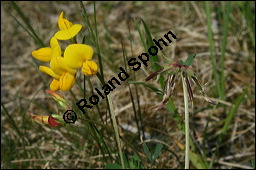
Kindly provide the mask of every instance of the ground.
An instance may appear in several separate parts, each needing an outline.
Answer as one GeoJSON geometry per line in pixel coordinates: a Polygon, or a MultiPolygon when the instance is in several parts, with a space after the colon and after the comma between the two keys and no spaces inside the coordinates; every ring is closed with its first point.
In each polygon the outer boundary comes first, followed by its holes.
{"type": "MultiPolygon", "coordinates": [[[[165,147],[160,156],[152,167],[157,168],[183,168],[185,137],[166,108],[153,113],[153,109],[163,100],[152,90],[142,85],[129,84],[128,81],[145,82],[145,78],[154,72],[151,64],[136,71],[129,70],[129,66],[123,56],[124,50],[128,59],[136,57],[145,51],[136,25],[136,21],[140,30],[144,30],[141,18],[145,21],[154,39],[161,39],[170,29],[178,38],[158,53],[161,63],[166,62],[163,55],[172,61],[179,60],[185,60],[189,54],[196,54],[192,67],[200,81],[204,86],[205,91],[212,100],[219,103],[216,107],[209,105],[200,94],[195,85],[191,86],[194,92],[194,110],[190,117],[191,135],[196,145],[198,154],[204,153],[206,160],[210,163],[215,152],[217,141],[229,116],[230,120],[212,168],[251,168],[251,161],[255,159],[255,40],[254,36],[255,26],[255,2],[251,2],[252,7],[247,8],[246,3],[231,2],[230,20],[228,26],[224,66],[225,99],[219,99],[215,81],[209,39],[205,2],[139,2],[96,2],[96,12],[99,45],[104,66],[104,80],[109,80],[120,72],[119,67],[126,68],[131,76],[130,80],[124,81],[109,94],[113,101],[114,111],[117,118],[125,151],[130,159],[137,152],[145,167],[150,167],[142,147],[142,139],[139,135],[136,123],[138,121],[144,133],[144,140],[153,150],[156,143],[162,143],[165,147]],[[247,19],[248,13],[253,13],[252,18],[247,19]],[[245,95],[241,100],[239,96],[246,91],[245,95]],[[140,118],[136,117],[135,110],[139,113],[140,118]],[[211,114],[211,120],[208,119],[211,114]]],[[[91,134],[88,120],[79,115],[77,122],[58,129],[54,129],[34,123],[28,116],[27,111],[43,115],[49,115],[58,109],[51,98],[45,91],[49,86],[51,78],[38,70],[38,66],[45,63],[37,61],[32,57],[31,52],[41,47],[31,37],[26,30],[15,19],[24,24],[21,19],[9,2],[1,2],[1,164],[1,168],[103,168],[108,163],[114,163],[113,159],[105,158],[91,134]]],[[[49,40],[58,29],[57,20],[61,11],[65,12],[66,18],[76,24],[82,24],[83,27],[76,40],[81,43],[84,35],[90,40],[89,29],[83,18],[79,2],[66,1],[54,2],[39,2],[16,2],[35,31],[45,45],[49,47],[49,40]]],[[[221,61],[225,19],[223,13],[227,4],[223,2],[211,2],[211,27],[213,34],[214,56],[216,63],[217,73],[221,74],[221,61]]],[[[103,99],[88,115],[102,133],[114,159],[118,151],[116,147],[110,119],[107,113],[107,101],[103,99]],[[103,124],[99,123],[101,116],[103,124]],[[97,108],[101,111],[99,116],[97,108]]],[[[83,98],[83,92],[80,87],[83,86],[83,77],[79,72],[77,82],[72,91],[76,98],[69,92],[61,92],[63,96],[75,106],[76,102],[83,98]]],[[[184,117],[184,106],[181,80],[177,82],[172,99],[177,109],[177,113],[184,117]]],[[[90,19],[94,27],[94,2],[83,2],[90,19]]],[[[95,76],[90,78],[93,88],[101,88],[99,80],[95,76]]],[[[155,78],[146,83],[162,90],[158,80],[155,78]]],[[[86,91],[89,98],[92,94],[88,84],[86,91]]],[[[98,56],[96,52],[93,60],[99,64],[98,56]]],[[[192,163],[191,168],[197,166],[192,163]]],[[[147,35],[142,31],[143,36],[147,35]]]]}

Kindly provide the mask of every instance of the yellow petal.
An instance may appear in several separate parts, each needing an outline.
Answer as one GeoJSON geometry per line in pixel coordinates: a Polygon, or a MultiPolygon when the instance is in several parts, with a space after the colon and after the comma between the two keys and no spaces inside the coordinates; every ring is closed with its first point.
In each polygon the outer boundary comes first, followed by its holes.
{"type": "Polygon", "coordinates": [[[76,74],[77,70],[75,69],[73,69],[67,66],[65,62],[63,57],[57,56],[53,58],[50,63],[50,67],[56,74],[61,75],[67,72],[69,72],[71,74],[76,74]]]}
{"type": "Polygon", "coordinates": [[[41,48],[32,52],[32,56],[41,61],[46,62],[50,62],[52,55],[52,49],[48,47],[43,47],[45,48],[41,48]]]}
{"type": "Polygon", "coordinates": [[[52,49],[53,48],[57,46],[59,46],[58,39],[57,41],[56,37],[52,37],[50,41],[50,45],[52,49]]]}
{"type": "Polygon", "coordinates": [[[57,56],[61,56],[61,52],[62,54],[61,49],[61,48],[59,44],[57,39],[54,37],[52,37],[50,41],[50,45],[52,49],[51,59],[57,56]]]}
{"type": "Polygon", "coordinates": [[[69,67],[73,68],[77,68],[82,67],[84,61],[89,60],[91,59],[93,55],[93,51],[92,47],[88,46],[89,45],[79,44],[72,44],[67,47],[66,48],[64,52],[64,58],[65,62],[69,67]]]}
{"type": "Polygon", "coordinates": [[[52,59],[57,56],[61,56],[62,50],[61,52],[61,47],[59,46],[57,46],[53,48],[52,51],[52,55],[51,59],[52,59]]]}
{"type": "Polygon", "coordinates": [[[93,61],[85,61],[83,64],[82,71],[84,75],[88,76],[95,75],[97,73],[98,69],[98,68],[97,64],[93,61]]]}
{"type": "Polygon", "coordinates": [[[60,40],[68,40],[76,36],[81,29],[82,27],[82,25],[78,24],[76,24],[67,29],[58,31],[59,32],[55,33],[54,37],[55,37],[60,40]]]}
{"type": "Polygon", "coordinates": [[[60,75],[59,75],[55,73],[54,72],[53,70],[48,67],[44,66],[40,66],[39,69],[41,72],[45,73],[58,80],[59,78],[60,80],[60,75]]]}
{"type": "Polygon", "coordinates": [[[53,79],[53,80],[50,85],[50,89],[53,91],[56,91],[60,90],[60,83],[57,79],[53,79]]]}
{"type": "Polygon", "coordinates": [[[75,76],[67,72],[68,73],[63,74],[60,78],[60,90],[64,91],[68,91],[74,86],[75,82],[75,76]]]}
{"type": "Polygon", "coordinates": [[[61,12],[61,13],[58,20],[58,25],[60,30],[66,30],[70,28],[73,24],[64,18],[64,12],[61,12]]]}

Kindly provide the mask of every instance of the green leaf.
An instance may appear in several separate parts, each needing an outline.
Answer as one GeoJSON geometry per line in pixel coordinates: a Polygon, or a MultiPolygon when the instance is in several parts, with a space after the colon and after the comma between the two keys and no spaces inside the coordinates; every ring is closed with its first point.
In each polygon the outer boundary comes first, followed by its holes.
{"type": "Polygon", "coordinates": [[[208,169],[204,162],[199,155],[191,151],[190,150],[189,156],[192,163],[196,168],[197,169],[208,169]]]}
{"type": "MultiPolygon", "coordinates": [[[[126,153],[123,153],[123,157],[125,168],[129,168],[129,162],[128,157],[126,153]]],[[[118,156],[119,154],[119,158],[121,161],[119,153],[118,156]]]]}
{"type": "Polygon", "coordinates": [[[254,170],[255,168],[255,160],[253,160],[252,159],[251,164],[254,170]]]}
{"type": "Polygon", "coordinates": [[[133,156],[131,161],[130,162],[130,169],[145,169],[140,160],[138,155],[135,153],[133,156]]]}
{"type": "MultiPolygon", "coordinates": [[[[146,51],[152,46],[154,46],[153,38],[152,37],[150,31],[148,27],[144,21],[145,20],[141,19],[146,35],[146,39],[147,41],[145,42],[149,43],[147,45],[147,49],[145,49],[146,51]]],[[[160,67],[154,63],[159,61],[159,59],[157,55],[156,56],[152,56],[149,58],[150,62],[152,65],[155,71],[160,69],[162,67],[160,67]]]]}
{"type": "Polygon", "coordinates": [[[105,166],[105,169],[122,169],[122,166],[118,164],[112,163],[108,164],[105,166]]]}
{"type": "Polygon", "coordinates": [[[153,158],[153,163],[157,158],[157,156],[158,158],[163,147],[163,145],[158,143],[155,150],[153,158]]]}
{"type": "Polygon", "coordinates": [[[140,160],[137,154],[135,153],[132,158],[133,160],[140,161],[140,160]]]}
{"type": "Polygon", "coordinates": [[[152,162],[152,159],[151,154],[146,144],[147,143],[143,143],[143,148],[146,155],[151,162],[152,162]]]}
{"type": "Polygon", "coordinates": [[[136,21],[137,20],[134,20],[137,30],[138,30],[141,41],[144,47],[145,51],[147,51],[146,41],[143,36],[138,24],[136,21]]]}
{"type": "Polygon", "coordinates": [[[182,65],[184,65],[183,61],[181,60],[177,61],[182,65]]]}
{"type": "Polygon", "coordinates": [[[148,47],[147,45],[148,48],[154,45],[154,43],[150,32],[149,29],[143,19],[141,19],[141,20],[143,24],[147,39],[148,43],[148,47]]]}
{"type": "Polygon", "coordinates": [[[192,65],[192,62],[196,55],[197,54],[191,54],[193,55],[189,55],[184,64],[185,65],[189,66],[192,65]]]}
{"type": "Polygon", "coordinates": [[[138,166],[131,161],[129,161],[129,165],[131,169],[136,169],[136,166],[138,166]]]}

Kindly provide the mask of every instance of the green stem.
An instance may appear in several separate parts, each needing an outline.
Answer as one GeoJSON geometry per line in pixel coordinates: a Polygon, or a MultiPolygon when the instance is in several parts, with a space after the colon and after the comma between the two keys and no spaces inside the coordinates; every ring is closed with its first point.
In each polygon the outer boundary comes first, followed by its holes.
{"type": "Polygon", "coordinates": [[[210,45],[210,51],[211,61],[213,69],[214,78],[216,83],[216,87],[219,95],[219,97],[223,98],[225,97],[222,97],[223,95],[222,89],[221,89],[219,76],[217,70],[217,66],[218,68],[215,58],[214,53],[215,49],[214,51],[213,35],[211,25],[212,23],[211,18],[210,3],[211,2],[207,1],[205,3],[206,8],[207,20],[208,34],[208,38],[210,45]]]}
{"type": "MultiPolygon", "coordinates": [[[[119,135],[118,128],[114,112],[113,107],[113,103],[111,98],[107,95],[106,96],[106,97],[110,113],[113,125],[116,138],[116,141],[117,143],[120,156],[122,168],[125,169],[123,156],[121,147],[121,143],[119,135]]],[[[103,76],[100,73],[96,72],[98,73],[96,74],[98,78],[101,82],[102,84],[106,84],[104,82],[103,76]]]]}
{"type": "Polygon", "coordinates": [[[183,74],[181,74],[182,76],[183,91],[184,95],[185,112],[185,140],[186,144],[185,149],[185,169],[189,169],[189,116],[188,99],[188,94],[187,89],[185,83],[183,74]]]}
{"type": "Polygon", "coordinates": [[[108,96],[106,96],[109,103],[109,107],[112,121],[114,129],[115,134],[118,147],[119,151],[119,153],[121,161],[122,168],[125,169],[123,156],[121,147],[121,143],[119,135],[118,128],[114,112],[113,108],[113,104],[111,98],[108,96]]]}

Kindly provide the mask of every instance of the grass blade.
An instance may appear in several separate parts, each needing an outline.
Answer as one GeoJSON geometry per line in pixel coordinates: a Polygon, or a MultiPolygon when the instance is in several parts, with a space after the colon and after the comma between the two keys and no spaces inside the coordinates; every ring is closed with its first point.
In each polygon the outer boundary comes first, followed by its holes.
{"type": "Polygon", "coordinates": [[[2,109],[1,113],[3,113],[8,117],[7,121],[8,120],[11,126],[13,126],[13,127],[16,131],[20,138],[22,138],[22,134],[19,129],[16,125],[16,124],[12,117],[9,113],[8,111],[2,102],[1,103],[2,109]]]}
{"type": "MultiPolygon", "coordinates": [[[[28,30],[32,33],[30,34],[29,35],[33,34],[32,35],[34,36],[32,37],[35,41],[36,42],[42,47],[44,47],[45,46],[43,42],[38,36],[35,32],[31,25],[30,25],[29,21],[25,16],[24,14],[16,3],[17,2],[11,1],[10,2],[10,3],[15,10],[21,18],[27,27],[28,29],[25,29],[26,32],[28,32],[28,30]]],[[[21,27],[24,28],[26,27],[21,27]]]]}
{"type": "Polygon", "coordinates": [[[231,9],[230,2],[227,2],[227,8],[225,5],[225,9],[223,13],[224,13],[225,18],[224,27],[222,33],[223,31],[223,38],[221,52],[221,71],[220,80],[222,92],[222,99],[226,98],[225,97],[225,84],[224,69],[225,69],[224,66],[225,55],[227,42],[228,30],[229,18],[231,9]]]}
{"type": "Polygon", "coordinates": [[[236,98],[235,103],[231,109],[231,110],[228,114],[225,120],[224,126],[222,128],[221,133],[218,137],[217,142],[216,150],[213,155],[212,158],[212,160],[210,164],[209,169],[211,169],[211,167],[212,167],[215,160],[216,155],[216,151],[217,153],[219,149],[219,145],[221,144],[223,138],[226,134],[229,126],[235,115],[235,114],[237,111],[239,107],[245,99],[245,95],[246,95],[248,91],[246,89],[241,95],[236,98]]]}
{"type": "Polygon", "coordinates": [[[205,5],[207,17],[208,36],[208,40],[210,44],[210,50],[211,62],[212,64],[214,77],[217,89],[217,91],[219,95],[220,98],[223,98],[223,95],[221,87],[220,88],[219,76],[217,72],[217,66],[214,56],[214,51],[213,38],[211,26],[212,23],[211,18],[210,3],[211,2],[207,1],[206,0],[205,5]]]}

